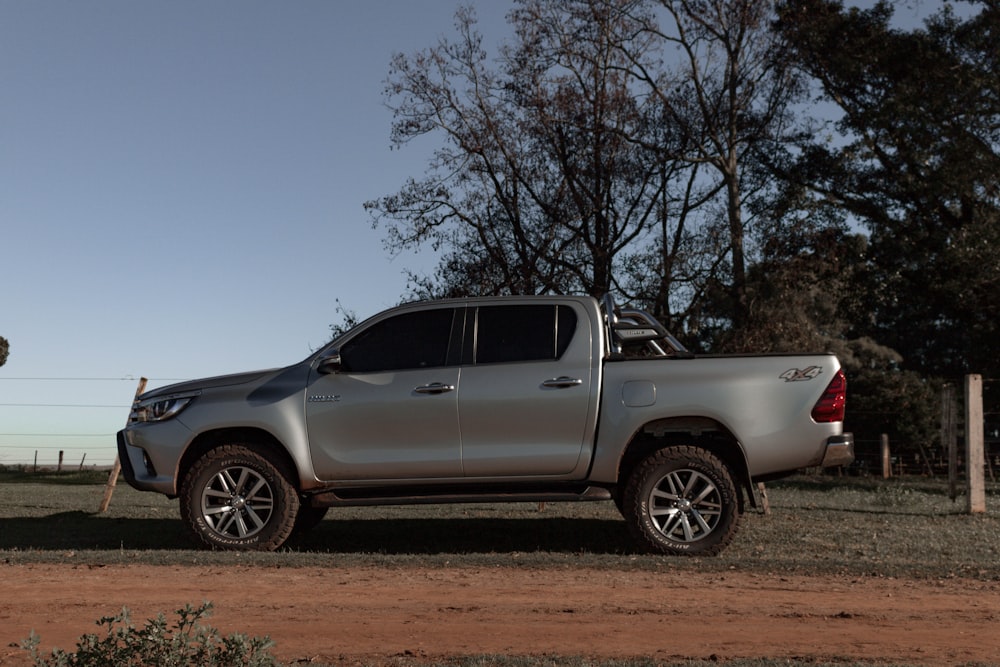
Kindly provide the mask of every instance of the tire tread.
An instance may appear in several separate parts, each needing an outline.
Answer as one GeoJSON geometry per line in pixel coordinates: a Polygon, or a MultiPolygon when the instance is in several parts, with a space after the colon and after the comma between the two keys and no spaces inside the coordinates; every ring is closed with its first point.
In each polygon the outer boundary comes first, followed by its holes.
{"type": "Polygon", "coordinates": [[[274,551],[280,548],[291,536],[295,527],[299,504],[299,498],[294,485],[291,481],[292,476],[285,465],[272,460],[261,446],[249,442],[224,444],[207,452],[197,459],[184,476],[180,489],[180,512],[182,520],[199,542],[213,549],[274,551]],[[278,523],[266,528],[260,540],[242,545],[226,544],[215,540],[200,527],[197,508],[201,491],[194,484],[221,461],[227,459],[242,459],[257,466],[262,471],[273,473],[276,511],[271,520],[278,523]],[[278,507],[284,511],[278,513],[278,507]]]}
{"type": "Polygon", "coordinates": [[[689,557],[712,556],[720,554],[732,540],[737,531],[739,522],[738,497],[732,474],[722,461],[706,449],[691,445],[678,445],[656,450],[634,468],[626,481],[622,498],[622,513],[633,536],[642,547],[648,551],[689,557]],[[724,516],[714,531],[701,542],[695,542],[687,547],[676,546],[653,527],[646,508],[644,499],[648,493],[648,485],[654,478],[659,479],[671,468],[680,468],[689,467],[711,475],[722,499],[724,516]]]}

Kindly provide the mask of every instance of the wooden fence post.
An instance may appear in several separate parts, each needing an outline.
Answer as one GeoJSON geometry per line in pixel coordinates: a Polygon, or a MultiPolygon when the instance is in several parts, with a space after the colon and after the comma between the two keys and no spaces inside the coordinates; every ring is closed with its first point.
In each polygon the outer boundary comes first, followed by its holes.
{"type": "Polygon", "coordinates": [[[968,514],[981,513],[986,512],[985,491],[984,425],[982,376],[977,374],[966,375],[965,386],[966,410],[965,437],[968,514]]]}
{"type": "MultiPolygon", "coordinates": [[[[114,463],[107,482],[102,500],[98,512],[103,513],[107,511],[121,470],[121,465],[120,458],[116,455],[114,463]]],[[[135,398],[138,398],[145,390],[147,379],[141,376],[135,394],[135,398]]]]}
{"type": "Polygon", "coordinates": [[[758,482],[757,486],[760,494],[762,504],[762,508],[764,515],[770,515],[771,511],[766,487],[764,482],[758,482]]]}
{"type": "Polygon", "coordinates": [[[891,465],[891,461],[889,441],[889,435],[883,433],[881,436],[881,447],[882,469],[883,479],[888,479],[892,476],[891,465]]]}
{"type": "Polygon", "coordinates": [[[942,387],[941,397],[942,405],[941,430],[941,442],[947,455],[949,488],[949,497],[954,502],[957,498],[957,478],[958,474],[957,455],[957,411],[955,401],[955,387],[951,384],[947,384],[942,387]]]}

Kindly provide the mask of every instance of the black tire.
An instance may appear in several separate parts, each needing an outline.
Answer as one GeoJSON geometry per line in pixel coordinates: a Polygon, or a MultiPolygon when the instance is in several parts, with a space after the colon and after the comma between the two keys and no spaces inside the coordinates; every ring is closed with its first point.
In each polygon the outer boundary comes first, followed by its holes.
{"type": "Polygon", "coordinates": [[[707,556],[719,554],[731,541],[738,527],[739,517],[737,492],[729,469],[715,456],[706,450],[689,446],[679,446],[658,450],[637,465],[632,471],[626,483],[623,498],[623,512],[630,530],[640,544],[652,551],[670,555],[707,556]]]}
{"type": "Polygon", "coordinates": [[[196,461],[185,476],[180,489],[180,516],[199,541],[214,549],[272,551],[281,547],[292,533],[299,508],[299,499],[289,473],[284,466],[273,463],[263,449],[250,443],[225,445],[209,451],[196,461]]]}

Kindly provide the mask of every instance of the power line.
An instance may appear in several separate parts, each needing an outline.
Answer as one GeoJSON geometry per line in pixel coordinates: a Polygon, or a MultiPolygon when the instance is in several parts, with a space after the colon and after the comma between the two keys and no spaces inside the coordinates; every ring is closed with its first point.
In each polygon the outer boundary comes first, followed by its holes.
{"type": "Polygon", "coordinates": [[[125,405],[97,405],[75,404],[56,404],[34,403],[0,403],[0,407],[44,407],[67,408],[110,408],[126,410],[131,406],[125,405]]]}
{"type": "MultiPolygon", "coordinates": [[[[131,376],[114,378],[110,377],[94,377],[90,378],[82,377],[6,377],[0,376],[0,380],[21,381],[113,381],[118,382],[123,381],[135,382],[139,379],[131,376]]],[[[191,378],[147,378],[151,382],[179,382],[187,380],[191,378]]]]}
{"type": "MultiPolygon", "coordinates": [[[[77,447],[59,447],[60,450],[80,452],[88,452],[95,449],[102,450],[102,449],[113,450],[117,450],[116,445],[106,445],[103,447],[99,446],[77,447]]],[[[38,447],[27,447],[24,445],[11,445],[13,446],[4,445],[3,450],[12,449],[27,449],[36,451],[40,451],[38,447]]],[[[55,450],[55,447],[45,447],[44,451],[51,451],[55,450]]]]}
{"type": "Polygon", "coordinates": [[[115,433],[109,433],[71,434],[63,433],[59,434],[39,433],[0,433],[0,437],[84,437],[111,437],[115,435],[115,433]]]}

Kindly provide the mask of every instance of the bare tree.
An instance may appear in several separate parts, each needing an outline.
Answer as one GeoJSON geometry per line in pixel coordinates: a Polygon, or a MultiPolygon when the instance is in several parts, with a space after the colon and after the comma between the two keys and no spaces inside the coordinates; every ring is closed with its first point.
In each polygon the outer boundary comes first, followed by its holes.
{"type": "Polygon", "coordinates": [[[598,295],[615,288],[615,265],[629,248],[647,243],[656,230],[655,216],[663,183],[662,146],[637,138],[650,131],[661,114],[655,97],[635,97],[620,44],[628,40],[630,58],[641,61],[654,45],[642,42],[631,10],[635,2],[606,2],[599,0],[525,0],[509,16],[516,39],[502,48],[498,66],[492,66],[482,45],[471,10],[461,9],[455,18],[458,37],[411,56],[395,56],[386,93],[395,112],[392,139],[397,147],[419,136],[434,133],[445,139],[422,180],[411,179],[399,192],[366,204],[376,222],[388,228],[387,246],[394,251],[427,243],[445,252],[437,277],[413,277],[418,290],[426,294],[575,291],[598,295]]]}
{"type": "Polygon", "coordinates": [[[456,13],[456,39],[442,39],[430,49],[394,57],[385,93],[395,114],[391,138],[397,147],[429,133],[443,140],[422,179],[410,179],[400,191],[366,204],[376,224],[387,228],[386,247],[395,252],[428,244],[443,254],[434,276],[411,276],[411,287],[419,296],[554,292],[615,293],[646,306],[673,328],[696,335],[710,319],[738,327],[747,323],[745,201],[767,183],[750,163],[753,151],[778,135],[793,82],[771,52],[770,4],[749,1],[671,2],[664,0],[521,0],[508,17],[515,37],[490,61],[469,8],[456,13]]]}
{"type": "Polygon", "coordinates": [[[677,58],[664,69],[649,69],[642,55],[633,57],[627,44],[621,45],[637,78],[662,104],[668,121],[684,136],[683,153],[675,157],[691,164],[709,166],[714,173],[721,200],[721,219],[726,222],[720,231],[728,240],[729,278],[727,284],[731,329],[741,330],[748,322],[747,281],[748,223],[746,202],[768,186],[766,173],[755,166],[755,152],[780,139],[789,124],[788,106],[802,93],[802,87],[771,24],[774,14],[773,3],[759,0],[659,0],[660,13],[647,13],[635,20],[645,22],[644,30],[661,42],[677,58]]]}

